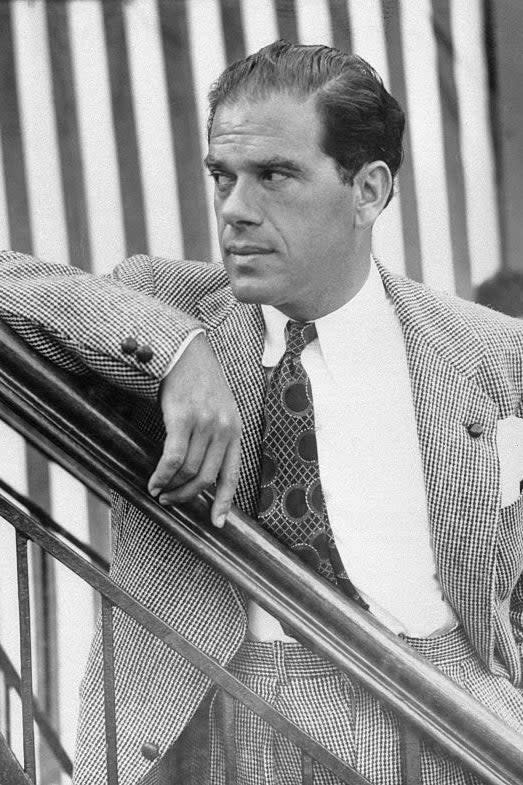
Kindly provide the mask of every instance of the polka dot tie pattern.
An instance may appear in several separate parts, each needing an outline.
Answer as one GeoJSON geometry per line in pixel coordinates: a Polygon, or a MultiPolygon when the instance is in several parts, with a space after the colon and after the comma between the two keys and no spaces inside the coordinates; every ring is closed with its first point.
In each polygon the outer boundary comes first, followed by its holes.
{"type": "Polygon", "coordinates": [[[317,337],[314,322],[289,321],[285,329],[286,351],[273,372],[268,385],[265,406],[265,430],[263,439],[261,484],[257,518],[263,526],[320,574],[338,585],[341,590],[367,608],[346,574],[335,544],[327,513],[319,472],[312,392],[309,378],[301,362],[301,354],[306,345],[317,337]]]}

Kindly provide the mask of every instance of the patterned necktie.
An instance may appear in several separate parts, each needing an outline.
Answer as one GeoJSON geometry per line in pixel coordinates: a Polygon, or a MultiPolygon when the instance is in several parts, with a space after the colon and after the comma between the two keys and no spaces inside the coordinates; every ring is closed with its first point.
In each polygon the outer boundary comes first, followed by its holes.
{"type": "Polygon", "coordinates": [[[368,608],[347,576],[337,550],[328,517],[320,480],[311,385],[307,374],[301,362],[301,354],[305,346],[317,336],[315,323],[289,321],[285,329],[286,351],[271,375],[266,396],[261,485],[257,519],[263,526],[320,574],[336,584],[343,592],[355,600],[364,608],[368,608]]]}

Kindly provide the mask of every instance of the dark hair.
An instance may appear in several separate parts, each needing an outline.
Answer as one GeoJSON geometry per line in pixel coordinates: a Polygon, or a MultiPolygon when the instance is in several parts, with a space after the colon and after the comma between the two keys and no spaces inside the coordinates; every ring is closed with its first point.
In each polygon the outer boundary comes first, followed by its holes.
{"type": "Polygon", "coordinates": [[[211,87],[209,94],[208,136],[210,137],[215,112],[220,104],[233,102],[243,96],[258,99],[276,93],[288,92],[300,96],[316,95],[316,106],[323,124],[323,136],[320,142],[321,149],[336,161],[343,181],[353,183],[353,178],[364,164],[376,160],[385,161],[394,177],[400,167],[403,155],[402,138],[405,122],[404,113],[395,99],[388,93],[376,71],[363,58],[326,46],[302,46],[279,40],[244,59],[231,64],[211,87]]]}
{"type": "Polygon", "coordinates": [[[476,302],[485,305],[510,316],[523,317],[523,272],[515,271],[499,271],[493,276],[485,281],[477,287],[476,294],[476,302]]]}

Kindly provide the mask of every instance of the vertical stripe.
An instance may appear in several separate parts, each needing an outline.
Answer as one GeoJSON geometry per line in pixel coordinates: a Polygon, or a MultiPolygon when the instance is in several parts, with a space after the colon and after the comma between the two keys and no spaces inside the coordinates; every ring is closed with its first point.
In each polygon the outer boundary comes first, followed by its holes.
{"type": "Polygon", "coordinates": [[[298,43],[298,35],[296,17],[295,0],[275,0],[277,20],[279,34],[279,38],[285,39],[294,43],[298,43]]]}
{"type": "Polygon", "coordinates": [[[332,31],[328,0],[302,0],[298,4],[296,10],[296,21],[298,33],[298,39],[301,44],[309,45],[319,44],[332,45],[332,31]]]}
{"type": "Polygon", "coordinates": [[[13,248],[26,253],[32,253],[32,238],[29,220],[29,208],[26,184],[18,101],[17,87],[14,64],[13,42],[11,32],[11,3],[0,3],[0,104],[2,108],[1,120],[2,126],[2,156],[4,164],[4,178],[10,240],[13,248]]]}
{"type": "Polygon", "coordinates": [[[227,65],[237,60],[244,58],[246,54],[242,15],[242,8],[240,0],[220,0],[220,5],[221,27],[223,31],[226,60],[227,65]]]}
{"type": "Polygon", "coordinates": [[[521,173],[523,166],[523,93],[521,87],[523,80],[523,56],[521,44],[521,32],[523,28],[523,3],[515,0],[505,0],[488,4],[491,14],[495,50],[496,76],[495,110],[494,121],[497,127],[497,138],[499,142],[500,188],[502,203],[503,247],[504,264],[510,269],[523,271],[523,180],[521,173]]]}
{"type": "Polygon", "coordinates": [[[3,148],[2,135],[2,126],[0,122],[0,248],[5,251],[11,247],[9,233],[8,212],[5,187],[4,174],[3,148]]]}
{"type": "Polygon", "coordinates": [[[276,12],[273,0],[267,0],[261,3],[257,0],[242,0],[243,17],[245,25],[246,50],[248,54],[252,54],[260,48],[269,44],[278,38],[278,26],[276,12]]]}
{"type": "Polygon", "coordinates": [[[331,17],[331,23],[333,38],[333,45],[337,48],[348,53],[352,51],[352,45],[351,26],[347,4],[347,0],[328,0],[331,17]]]}
{"type": "Polygon", "coordinates": [[[145,225],[144,206],[140,174],[140,165],[137,147],[137,139],[133,105],[131,95],[127,42],[124,27],[122,4],[117,2],[102,4],[112,108],[118,165],[120,193],[124,222],[126,255],[147,252],[147,241],[145,225]]]}
{"type": "MultiPolygon", "coordinates": [[[[205,154],[207,150],[207,135],[208,93],[211,83],[216,80],[225,67],[225,54],[219,14],[218,0],[191,0],[187,7],[187,18],[190,42],[197,114],[193,134],[199,134],[201,149],[205,154]]],[[[222,260],[215,227],[214,201],[214,183],[204,170],[202,158],[194,163],[199,165],[200,175],[205,181],[206,201],[210,231],[211,260],[216,261],[222,260]]]]}
{"type": "MultiPolygon", "coordinates": [[[[382,78],[386,87],[390,90],[390,82],[384,26],[380,0],[367,0],[364,6],[357,0],[351,0],[349,4],[352,27],[352,40],[355,53],[367,60],[376,70],[382,78]]],[[[406,269],[402,225],[401,199],[395,196],[377,221],[373,231],[373,253],[392,270],[399,273],[405,273],[406,269]]]]}
{"type": "Polygon", "coordinates": [[[445,162],[442,136],[441,109],[437,73],[437,56],[431,21],[430,0],[420,0],[416,4],[402,3],[400,16],[403,34],[408,115],[410,128],[410,141],[414,163],[414,172],[419,213],[419,224],[422,254],[423,281],[434,288],[454,292],[454,278],[445,174],[445,162]]]}
{"type": "Polygon", "coordinates": [[[153,255],[182,258],[184,249],[180,213],[177,197],[178,187],[174,159],[173,138],[171,132],[166,79],[166,68],[163,58],[157,6],[149,0],[135,0],[123,6],[132,88],[132,96],[136,121],[138,149],[142,179],[147,238],[147,246],[153,255]]]}
{"type": "Polygon", "coordinates": [[[407,114],[407,120],[404,138],[405,155],[398,179],[398,195],[393,198],[401,202],[400,214],[401,212],[405,271],[408,276],[417,281],[422,281],[421,256],[421,243],[419,229],[419,216],[414,175],[414,165],[410,140],[410,127],[408,113],[405,74],[405,67],[403,55],[403,39],[400,23],[399,0],[382,0],[382,12],[385,38],[387,43],[387,56],[390,90],[407,114]]]}
{"type": "Polygon", "coordinates": [[[460,122],[460,115],[454,70],[454,49],[451,32],[449,0],[432,0],[434,38],[436,42],[439,88],[440,88],[445,166],[449,211],[450,231],[456,293],[464,297],[471,297],[470,259],[469,254],[463,167],[459,130],[460,122]]]}
{"type": "MultiPolygon", "coordinates": [[[[5,172],[5,191],[8,210],[9,232],[14,247],[31,254],[33,245],[20,117],[18,98],[19,87],[16,78],[12,29],[12,5],[0,3],[0,100],[3,129],[2,137],[5,172]]],[[[56,719],[56,620],[49,604],[55,594],[55,586],[53,565],[47,557],[35,547],[31,549],[32,561],[32,584],[34,589],[35,605],[36,675],[37,693],[45,709],[52,718],[56,719]]],[[[33,448],[27,445],[26,451],[27,493],[37,503],[49,511],[48,476],[46,460],[33,448]]],[[[52,764],[46,756],[44,750],[40,748],[43,780],[47,782],[47,775],[52,776],[52,764]]]]}
{"type": "MultiPolygon", "coordinates": [[[[80,682],[89,650],[94,624],[94,608],[91,588],[67,568],[56,563],[57,582],[59,589],[57,597],[57,608],[59,623],[57,643],[58,647],[59,675],[59,704],[61,724],[61,742],[69,754],[73,753],[78,712],[78,698],[80,682]],[[80,618],[82,623],[78,624],[80,618]]],[[[50,472],[51,496],[52,500],[51,511],[56,521],[81,540],[87,541],[89,532],[86,504],[78,505],[77,500],[85,495],[84,487],[63,469],[51,463],[50,472]]]]}
{"type": "Polygon", "coordinates": [[[471,3],[467,0],[454,0],[450,6],[452,35],[454,42],[454,65],[460,120],[460,131],[466,199],[466,214],[470,252],[472,286],[476,286],[495,272],[500,267],[500,239],[498,205],[496,190],[494,158],[490,128],[488,81],[486,58],[483,36],[484,30],[484,21],[480,3],[471,3]]]}
{"type": "Polygon", "coordinates": [[[24,3],[12,3],[12,20],[14,57],[18,89],[21,135],[25,159],[29,204],[33,237],[33,248],[36,255],[52,261],[68,262],[68,252],[55,119],[53,108],[49,54],[44,4],[39,0],[31,5],[24,3]]]}
{"type": "Polygon", "coordinates": [[[499,85],[500,78],[499,65],[500,55],[497,51],[496,20],[494,0],[482,0],[483,16],[483,39],[487,71],[487,83],[490,133],[493,149],[495,181],[497,204],[497,214],[499,226],[499,249],[502,267],[507,266],[507,251],[506,224],[507,209],[502,177],[503,177],[502,143],[501,108],[501,99],[499,85]]]}
{"type": "Polygon", "coordinates": [[[69,0],[66,6],[68,14],[73,68],[72,75],[74,88],[77,100],[80,141],[84,164],[90,238],[94,271],[100,273],[109,270],[125,256],[125,242],[120,199],[119,178],[110,96],[108,67],[104,42],[102,10],[98,0],[69,0]]]}
{"type": "Polygon", "coordinates": [[[185,0],[175,4],[168,0],[159,0],[161,30],[172,132],[174,139],[179,204],[183,233],[185,258],[209,260],[211,256],[208,212],[202,163],[203,156],[201,142],[201,134],[197,134],[198,118],[196,106],[185,0]]]}
{"type": "Polygon", "coordinates": [[[76,99],[71,78],[72,70],[72,63],[66,6],[61,3],[46,3],[47,23],[55,114],[58,119],[58,145],[60,160],[61,176],[68,241],[68,252],[70,263],[87,271],[91,269],[91,253],[89,237],[83,161],[80,146],[76,99]]]}

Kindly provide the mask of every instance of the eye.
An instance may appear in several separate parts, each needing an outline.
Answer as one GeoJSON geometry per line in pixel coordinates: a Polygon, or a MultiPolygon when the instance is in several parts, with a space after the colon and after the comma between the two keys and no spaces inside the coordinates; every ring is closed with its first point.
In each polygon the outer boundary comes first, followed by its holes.
{"type": "Polygon", "coordinates": [[[267,182],[274,184],[277,184],[286,180],[289,176],[288,174],[279,170],[274,170],[270,169],[262,172],[262,179],[267,182]]]}
{"type": "Polygon", "coordinates": [[[234,178],[233,176],[222,171],[214,170],[215,171],[210,170],[209,174],[214,181],[217,189],[220,192],[226,191],[234,182],[234,178]]]}

